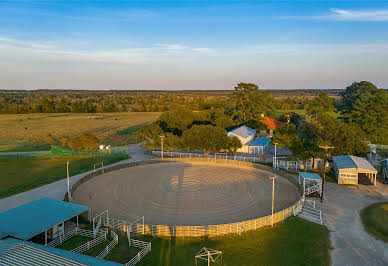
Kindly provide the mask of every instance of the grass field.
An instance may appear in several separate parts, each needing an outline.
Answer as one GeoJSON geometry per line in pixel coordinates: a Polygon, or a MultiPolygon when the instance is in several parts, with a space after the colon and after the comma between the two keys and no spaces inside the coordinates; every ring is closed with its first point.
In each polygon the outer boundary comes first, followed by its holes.
{"type": "Polygon", "coordinates": [[[8,197],[8,196],[32,189],[36,187],[56,181],[65,177],[66,175],[66,162],[70,160],[70,174],[73,175],[93,169],[93,164],[104,161],[104,165],[106,165],[122,160],[128,157],[125,153],[114,153],[110,154],[89,157],[88,155],[60,156],[53,156],[49,155],[41,156],[35,156],[19,158],[15,157],[4,157],[0,156],[0,167],[1,171],[0,186],[0,198],[8,197]]]}
{"type": "Polygon", "coordinates": [[[388,202],[379,202],[381,203],[376,203],[368,206],[360,211],[361,220],[364,226],[365,230],[377,238],[387,243],[388,243],[388,202]]]}
{"type": "Polygon", "coordinates": [[[161,114],[152,112],[142,113],[113,113],[93,114],[93,116],[101,116],[101,119],[88,119],[89,114],[74,114],[70,113],[62,114],[14,114],[0,115],[0,151],[24,151],[50,149],[46,146],[36,147],[28,144],[29,139],[40,138],[44,139],[49,133],[57,137],[66,135],[71,137],[86,132],[96,135],[105,144],[117,146],[134,143],[136,142],[136,130],[142,125],[155,120],[161,114]]]}
{"type": "MultiPolygon", "coordinates": [[[[213,264],[216,265],[330,265],[329,251],[330,247],[329,233],[326,227],[312,223],[297,217],[291,217],[283,222],[276,224],[273,229],[268,227],[254,231],[250,231],[240,236],[234,235],[216,238],[179,238],[175,239],[167,238],[147,238],[147,240],[152,241],[152,251],[145,256],[138,265],[195,265],[194,255],[204,246],[218,250],[223,251],[223,264],[213,264]]],[[[205,261],[197,265],[207,265],[205,261]]]]}

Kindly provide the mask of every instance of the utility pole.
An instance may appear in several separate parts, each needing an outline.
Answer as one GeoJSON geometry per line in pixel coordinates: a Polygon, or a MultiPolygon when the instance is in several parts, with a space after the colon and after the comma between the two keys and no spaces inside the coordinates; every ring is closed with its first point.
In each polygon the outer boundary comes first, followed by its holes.
{"type": "Polygon", "coordinates": [[[163,151],[164,151],[163,144],[163,139],[166,137],[164,135],[160,135],[161,141],[161,158],[163,159],[164,158],[163,151]]]}
{"type": "Polygon", "coordinates": [[[328,145],[322,146],[321,145],[319,146],[320,148],[325,150],[325,154],[323,166],[323,178],[321,192],[321,204],[323,200],[323,192],[325,180],[326,164],[326,163],[328,152],[329,149],[333,149],[335,147],[331,146],[326,146],[328,145]]]}
{"type": "Polygon", "coordinates": [[[70,203],[71,201],[70,189],[69,174],[69,161],[67,161],[67,183],[68,199],[70,203]]]}
{"type": "Polygon", "coordinates": [[[269,178],[272,179],[272,216],[271,225],[273,228],[274,220],[274,199],[275,193],[273,192],[275,192],[274,188],[275,184],[274,182],[277,177],[276,175],[272,176],[269,178]]]}
{"type": "Polygon", "coordinates": [[[276,170],[277,166],[277,157],[276,159],[277,155],[276,152],[277,154],[277,144],[279,143],[274,143],[275,147],[274,162],[274,166],[273,166],[276,170]]]}

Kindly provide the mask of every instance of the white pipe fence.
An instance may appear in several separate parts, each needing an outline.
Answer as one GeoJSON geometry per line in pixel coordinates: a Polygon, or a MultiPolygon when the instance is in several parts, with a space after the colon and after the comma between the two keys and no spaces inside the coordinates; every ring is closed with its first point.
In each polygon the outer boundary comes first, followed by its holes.
{"type": "Polygon", "coordinates": [[[104,249],[104,250],[99,253],[96,257],[102,259],[118,244],[118,236],[112,229],[111,232],[111,236],[113,239],[104,249]]]}
{"type": "MultiPolygon", "coordinates": [[[[273,160],[267,158],[255,156],[246,156],[232,155],[216,153],[217,154],[209,154],[207,155],[198,153],[194,153],[172,152],[163,152],[164,158],[208,158],[209,161],[217,161],[217,159],[228,160],[235,160],[247,162],[260,163],[267,163],[272,161],[273,160]]],[[[161,152],[159,151],[152,151],[153,155],[161,156],[161,152]]]]}
{"type": "MultiPolygon", "coordinates": [[[[59,245],[73,237],[77,235],[80,235],[94,239],[95,237],[93,233],[93,231],[82,229],[77,227],[72,230],[68,232],[63,235],[61,235],[47,244],[47,246],[55,247],[59,245]]],[[[103,228],[97,232],[98,237],[99,236],[103,236],[107,234],[107,229],[103,228]]]]}
{"type": "Polygon", "coordinates": [[[131,239],[130,240],[131,246],[142,248],[142,250],[135,255],[130,261],[125,264],[127,266],[132,266],[138,263],[147,253],[151,251],[151,242],[147,242],[131,239]]]}

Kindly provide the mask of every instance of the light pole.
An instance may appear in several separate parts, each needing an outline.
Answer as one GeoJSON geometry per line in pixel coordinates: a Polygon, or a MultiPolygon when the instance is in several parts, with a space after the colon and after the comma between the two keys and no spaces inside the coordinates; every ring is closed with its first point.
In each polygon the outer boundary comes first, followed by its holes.
{"type": "Polygon", "coordinates": [[[274,143],[275,147],[274,162],[274,167],[276,170],[277,166],[277,157],[276,159],[277,153],[276,155],[277,151],[277,144],[279,143],[274,143]]]}
{"type": "Polygon", "coordinates": [[[276,175],[272,176],[269,178],[272,179],[272,214],[271,225],[273,228],[274,218],[274,199],[275,193],[273,192],[275,192],[274,188],[275,184],[274,182],[277,177],[276,175]]]}
{"type": "Polygon", "coordinates": [[[164,135],[160,135],[161,141],[161,158],[163,159],[164,158],[163,151],[164,151],[163,144],[163,139],[166,137],[164,135]]]}
{"type": "Polygon", "coordinates": [[[327,155],[327,151],[334,148],[333,146],[329,146],[325,145],[326,146],[319,146],[320,148],[325,150],[325,154],[323,166],[323,178],[321,192],[321,204],[323,200],[323,192],[325,180],[326,164],[327,155]]]}
{"type": "Polygon", "coordinates": [[[68,199],[70,203],[71,201],[70,189],[69,178],[69,161],[67,161],[67,183],[68,199]]]}

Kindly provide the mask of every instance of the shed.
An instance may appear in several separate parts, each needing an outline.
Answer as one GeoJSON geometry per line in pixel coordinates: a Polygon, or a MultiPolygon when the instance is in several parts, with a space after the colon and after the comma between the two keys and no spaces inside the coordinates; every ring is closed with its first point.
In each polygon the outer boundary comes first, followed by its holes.
{"type": "Polygon", "coordinates": [[[360,157],[349,155],[343,155],[339,156],[333,156],[333,171],[338,181],[338,184],[352,184],[356,185],[361,184],[372,184],[376,185],[377,175],[378,171],[365,159],[360,157]]]}
{"type": "Polygon", "coordinates": [[[315,192],[317,192],[321,197],[322,193],[322,179],[319,175],[315,173],[305,172],[299,172],[299,183],[300,185],[303,181],[304,195],[306,196],[315,192]]]}
{"type": "Polygon", "coordinates": [[[248,153],[251,154],[262,154],[269,149],[268,148],[270,142],[270,138],[266,137],[256,137],[256,138],[247,144],[248,148],[248,153]]]}
{"type": "Polygon", "coordinates": [[[48,240],[51,240],[65,233],[65,229],[64,222],[69,220],[74,217],[77,217],[77,223],[78,221],[78,216],[90,209],[86,206],[80,205],[49,198],[42,198],[6,211],[1,213],[0,214],[0,231],[5,232],[10,236],[22,240],[29,240],[42,243],[47,244],[48,240]]]}

